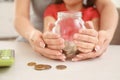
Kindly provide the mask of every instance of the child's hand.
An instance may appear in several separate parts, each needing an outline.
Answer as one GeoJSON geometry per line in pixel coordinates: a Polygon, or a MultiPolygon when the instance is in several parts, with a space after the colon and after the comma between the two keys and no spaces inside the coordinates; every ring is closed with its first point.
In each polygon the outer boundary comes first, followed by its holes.
{"type": "MultiPolygon", "coordinates": [[[[58,35],[54,33],[50,32],[45,32],[43,35],[43,39],[46,44],[46,47],[52,50],[57,51],[60,53],[56,55],[58,56],[56,57],[56,56],[52,58],[55,59],[53,58],[57,59],[55,58],[62,60],[63,61],[65,61],[65,57],[66,58],[64,54],[62,54],[62,50],[64,47],[64,40],[58,35]]],[[[51,56],[54,56],[56,54],[51,54],[51,56]]]]}
{"type": "Polygon", "coordinates": [[[43,33],[42,37],[46,45],[46,49],[47,48],[51,50],[59,52],[59,54],[51,54],[51,56],[55,56],[51,58],[54,59],[59,59],[63,61],[65,61],[65,57],[66,58],[64,54],[62,54],[62,50],[65,46],[64,43],[64,39],[61,38],[60,35],[57,34],[52,32],[54,25],[55,24],[51,23],[48,25],[48,29],[43,33]],[[56,57],[56,55],[57,55],[57,56],[56,57]]]}
{"type": "Polygon", "coordinates": [[[93,51],[93,50],[98,42],[98,32],[96,30],[92,29],[83,29],[78,32],[80,33],[76,33],[74,36],[74,41],[77,47],[77,48],[80,52],[87,53],[93,51]]]}
{"type": "Polygon", "coordinates": [[[43,38],[48,48],[56,50],[61,50],[65,47],[64,43],[64,39],[60,37],[60,35],[50,32],[47,32],[43,33],[43,38]]]}
{"type": "Polygon", "coordinates": [[[74,40],[75,43],[77,47],[80,52],[87,53],[93,51],[93,50],[95,47],[98,41],[98,33],[94,28],[94,26],[92,22],[90,21],[89,21],[85,23],[86,29],[80,29],[79,33],[77,33],[73,36],[74,40]]]}

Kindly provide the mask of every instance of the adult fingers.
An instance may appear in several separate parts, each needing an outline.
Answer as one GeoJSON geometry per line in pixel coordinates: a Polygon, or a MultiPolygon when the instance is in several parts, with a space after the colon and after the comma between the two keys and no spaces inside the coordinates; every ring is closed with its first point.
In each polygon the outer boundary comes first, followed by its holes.
{"type": "Polygon", "coordinates": [[[66,56],[62,54],[61,51],[57,50],[53,50],[48,48],[43,48],[35,47],[35,49],[34,49],[36,52],[41,54],[41,55],[51,59],[58,59],[64,61],[66,57],[64,57],[66,56]]]}
{"type": "Polygon", "coordinates": [[[75,56],[72,60],[73,61],[78,61],[90,59],[95,58],[99,56],[100,55],[95,52],[89,52],[91,53],[86,53],[88,54],[81,53],[75,56]]]}
{"type": "Polygon", "coordinates": [[[44,49],[45,45],[45,44],[42,38],[42,34],[38,31],[33,31],[31,34],[29,41],[32,47],[35,46],[43,47],[44,49]],[[34,36],[35,35],[37,36],[34,36]]]}
{"type": "Polygon", "coordinates": [[[95,48],[96,51],[101,50],[99,49],[105,46],[104,43],[107,38],[106,33],[105,31],[99,31],[98,36],[98,42],[95,47],[95,48]]]}

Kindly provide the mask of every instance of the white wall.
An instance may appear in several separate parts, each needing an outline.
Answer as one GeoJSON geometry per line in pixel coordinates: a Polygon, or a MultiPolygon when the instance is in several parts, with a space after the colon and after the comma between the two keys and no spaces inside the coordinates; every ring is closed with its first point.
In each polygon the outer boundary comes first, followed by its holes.
{"type": "Polygon", "coordinates": [[[0,38],[5,38],[14,37],[18,35],[14,28],[13,23],[13,15],[14,11],[12,10],[14,10],[14,6],[13,2],[1,2],[0,5],[0,38]]]}
{"type": "Polygon", "coordinates": [[[112,0],[113,2],[116,6],[116,7],[120,7],[120,0],[112,0]]]}

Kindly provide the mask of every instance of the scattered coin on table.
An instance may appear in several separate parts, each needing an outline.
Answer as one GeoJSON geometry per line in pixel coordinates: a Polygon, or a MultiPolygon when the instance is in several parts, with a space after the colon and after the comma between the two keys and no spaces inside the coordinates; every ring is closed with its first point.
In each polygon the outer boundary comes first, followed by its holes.
{"type": "MultiPolygon", "coordinates": [[[[47,64],[38,64],[35,62],[30,62],[26,64],[29,66],[34,66],[34,69],[39,71],[40,70],[47,70],[52,68],[52,66],[47,64]]],[[[56,69],[61,70],[63,70],[67,68],[67,66],[65,65],[58,65],[57,64],[56,69]]]]}
{"type": "Polygon", "coordinates": [[[63,70],[67,68],[67,66],[63,65],[58,65],[57,64],[56,69],[61,70],[63,70]]]}
{"type": "Polygon", "coordinates": [[[35,66],[37,64],[34,62],[30,62],[26,65],[31,66],[35,66]]]}

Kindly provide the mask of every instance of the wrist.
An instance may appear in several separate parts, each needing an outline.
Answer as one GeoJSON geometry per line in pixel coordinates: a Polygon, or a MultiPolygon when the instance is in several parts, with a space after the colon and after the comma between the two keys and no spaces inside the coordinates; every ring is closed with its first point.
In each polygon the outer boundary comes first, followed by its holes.
{"type": "Polygon", "coordinates": [[[43,34],[39,31],[35,29],[32,29],[34,30],[30,30],[29,32],[26,32],[26,38],[28,41],[33,40],[33,39],[35,36],[36,34],[36,37],[38,32],[40,36],[41,35],[43,34]]]}
{"type": "Polygon", "coordinates": [[[113,33],[109,30],[99,30],[98,34],[99,32],[99,35],[101,35],[105,36],[105,40],[108,40],[106,41],[110,43],[113,37],[113,33]]]}

